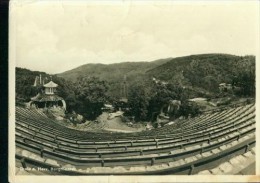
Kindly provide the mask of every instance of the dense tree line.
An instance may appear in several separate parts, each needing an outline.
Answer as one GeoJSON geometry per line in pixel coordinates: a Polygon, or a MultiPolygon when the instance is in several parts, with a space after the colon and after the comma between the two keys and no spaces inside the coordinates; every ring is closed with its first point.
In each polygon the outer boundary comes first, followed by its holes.
{"type": "Polygon", "coordinates": [[[239,95],[247,95],[254,96],[255,76],[255,56],[239,56],[223,54],[206,54],[202,55],[194,55],[183,57],[175,58],[168,62],[158,67],[147,72],[150,77],[155,77],[163,81],[179,83],[183,86],[195,88],[209,92],[212,96],[219,92],[219,87],[218,89],[220,83],[228,83],[233,84],[238,87],[242,87],[242,93],[236,93],[239,95]]]}
{"type": "Polygon", "coordinates": [[[133,88],[130,92],[129,99],[130,103],[134,108],[131,109],[132,115],[136,116],[136,120],[146,120],[151,121],[155,120],[163,106],[167,105],[170,100],[180,100],[181,104],[179,110],[167,114],[172,118],[182,116],[186,117],[191,116],[195,116],[201,113],[199,106],[195,103],[187,101],[189,98],[200,97],[215,98],[221,96],[219,88],[219,84],[223,82],[226,83],[231,84],[233,88],[230,93],[225,93],[225,97],[227,95],[239,97],[255,97],[255,56],[247,56],[243,57],[219,54],[213,54],[211,55],[199,55],[178,58],[148,72],[148,75],[155,77],[163,82],[152,85],[150,83],[151,88],[144,84],[133,88]]]}
{"type": "Polygon", "coordinates": [[[35,87],[33,86],[35,79],[35,77],[40,75],[40,74],[44,77],[48,76],[47,75],[46,73],[42,72],[35,71],[31,71],[27,69],[20,68],[16,68],[16,78],[15,82],[16,98],[19,103],[19,101],[23,101],[27,102],[31,100],[29,99],[34,96],[39,92],[41,88],[39,87],[35,87]]]}
{"type": "Polygon", "coordinates": [[[175,119],[181,116],[188,117],[189,115],[194,116],[200,114],[199,106],[192,102],[189,102],[188,99],[189,93],[190,91],[184,87],[180,85],[176,85],[172,83],[165,84],[161,83],[154,83],[149,87],[144,87],[144,84],[140,84],[135,86],[130,89],[129,94],[129,103],[130,111],[128,111],[127,115],[132,115],[135,117],[135,121],[156,121],[157,116],[162,112],[168,115],[171,119],[175,119]],[[176,104],[176,108],[171,109],[173,110],[167,111],[171,101],[179,101],[180,105],[176,104]]]}
{"type": "MultiPolygon", "coordinates": [[[[67,71],[58,75],[68,80],[76,81],[78,77],[89,76],[99,77],[100,79],[109,82],[109,87],[108,94],[112,97],[121,97],[121,86],[124,80],[124,74],[126,77],[126,81],[129,89],[140,83],[141,80],[146,82],[142,82],[145,86],[150,85],[149,80],[154,77],[157,79],[171,83],[176,83],[187,88],[192,88],[191,97],[198,97],[198,95],[202,97],[211,97],[215,95],[219,92],[219,83],[232,83],[235,77],[242,76],[240,72],[244,73],[248,73],[249,68],[255,68],[255,56],[240,56],[225,54],[201,54],[199,55],[193,55],[182,57],[163,59],[150,62],[126,62],[122,63],[105,65],[103,64],[87,64],[69,71],[67,71]]],[[[241,86],[245,86],[243,83],[241,86]]]]}
{"type": "MultiPolygon", "coordinates": [[[[202,97],[213,98],[219,95],[219,83],[230,83],[233,87],[232,94],[241,97],[255,97],[255,56],[249,56],[241,57],[232,55],[216,54],[206,54],[204,55],[196,55],[169,59],[161,65],[157,62],[154,66],[152,62],[148,71],[146,63],[132,64],[134,63],[115,64],[108,67],[109,73],[108,74],[104,65],[97,66],[94,73],[89,72],[72,80],[66,80],[55,75],[51,78],[59,85],[57,94],[66,100],[68,113],[74,112],[81,114],[87,119],[94,119],[102,113],[101,109],[104,103],[108,102],[114,105],[118,109],[123,106],[119,101],[122,83],[124,74],[127,73],[128,103],[126,114],[130,116],[134,116],[136,121],[154,121],[162,109],[172,118],[199,114],[199,107],[195,104],[188,101],[188,99],[196,97],[202,97]],[[182,102],[178,111],[167,112],[165,106],[172,100],[178,100],[182,102]],[[163,82],[154,83],[152,79],[153,77],[163,82]],[[99,73],[101,77],[96,77],[99,73]]],[[[28,102],[30,98],[36,95],[42,88],[33,86],[34,80],[36,76],[49,77],[49,75],[43,72],[31,71],[26,69],[16,68],[16,97],[17,101],[28,102]]]]}
{"type": "Polygon", "coordinates": [[[130,89],[128,97],[128,103],[130,110],[127,114],[130,115],[134,116],[136,121],[143,121],[147,120],[148,110],[150,98],[151,98],[149,88],[145,87],[141,84],[140,84],[130,88],[130,89]]]}
{"type": "MultiPolygon", "coordinates": [[[[101,109],[103,105],[109,98],[107,94],[108,86],[107,82],[99,79],[96,77],[82,77],[74,82],[65,80],[65,79],[58,77],[54,75],[52,78],[53,81],[58,84],[57,90],[57,94],[65,100],[67,105],[67,112],[71,113],[75,112],[84,116],[85,119],[93,120],[102,113],[101,109]]],[[[31,97],[33,97],[44,88],[41,86],[35,87],[33,86],[35,77],[41,74],[44,79],[46,77],[51,78],[48,74],[41,72],[36,72],[25,69],[20,68],[16,68],[16,98],[17,102],[29,102],[31,97]]]]}
{"type": "Polygon", "coordinates": [[[102,108],[104,104],[108,99],[107,90],[108,92],[108,86],[106,82],[95,77],[81,77],[83,78],[79,78],[75,84],[76,87],[75,92],[77,103],[77,105],[73,107],[77,112],[81,114],[88,119],[93,120],[102,113],[101,107],[102,108]]]}
{"type": "Polygon", "coordinates": [[[255,57],[253,56],[247,56],[243,58],[243,60],[238,63],[239,68],[236,74],[234,72],[232,79],[232,84],[234,88],[234,94],[238,96],[255,97],[255,77],[256,79],[255,70],[255,57]],[[237,91],[236,89],[237,87],[237,91]]]}

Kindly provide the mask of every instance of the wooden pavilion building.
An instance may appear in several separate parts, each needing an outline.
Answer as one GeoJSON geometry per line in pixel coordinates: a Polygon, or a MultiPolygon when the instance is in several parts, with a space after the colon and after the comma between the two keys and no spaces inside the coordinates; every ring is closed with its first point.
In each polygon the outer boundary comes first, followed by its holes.
{"type": "Polygon", "coordinates": [[[39,92],[36,96],[31,98],[31,102],[30,104],[31,106],[35,106],[37,108],[49,108],[53,107],[54,108],[58,107],[62,108],[66,110],[66,104],[63,98],[54,93],[56,93],[56,88],[59,86],[51,80],[51,81],[46,84],[43,85],[44,89],[43,91],[39,92]]]}

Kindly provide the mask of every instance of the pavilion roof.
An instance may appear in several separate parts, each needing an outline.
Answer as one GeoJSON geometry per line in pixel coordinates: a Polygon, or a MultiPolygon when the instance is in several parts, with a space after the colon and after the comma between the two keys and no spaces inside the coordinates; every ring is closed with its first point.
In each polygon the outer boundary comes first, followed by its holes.
{"type": "Polygon", "coordinates": [[[38,93],[36,96],[31,98],[32,101],[42,102],[55,101],[59,101],[63,100],[63,98],[58,96],[59,95],[54,94],[50,95],[47,95],[42,93],[38,93]]]}
{"type": "Polygon", "coordinates": [[[121,102],[127,103],[128,101],[128,99],[126,98],[122,98],[118,100],[121,102]]]}
{"type": "Polygon", "coordinates": [[[57,84],[52,81],[49,82],[43,86],[46,87],[53,88],[59,86],[57,84]]]}

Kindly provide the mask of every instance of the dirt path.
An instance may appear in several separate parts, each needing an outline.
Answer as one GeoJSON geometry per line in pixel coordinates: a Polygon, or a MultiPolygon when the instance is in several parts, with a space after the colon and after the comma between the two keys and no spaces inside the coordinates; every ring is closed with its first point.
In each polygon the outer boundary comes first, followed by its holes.
{"type": "Polygon", "coordinates": [[[116,117],[112,119],[107,119],[108,117],[108,113],[104,113],[98,117],[98,121],[103,122],[101,123],[106,123],[104,130],[112,131],[125,132],[125,133],[130,132],[136,132],[144,130],[146,128],[142,125],[138,125],[138,127],[137,128],[133,127],[129,127],[125,122],[122,122],[121,117],[116,117]]]}

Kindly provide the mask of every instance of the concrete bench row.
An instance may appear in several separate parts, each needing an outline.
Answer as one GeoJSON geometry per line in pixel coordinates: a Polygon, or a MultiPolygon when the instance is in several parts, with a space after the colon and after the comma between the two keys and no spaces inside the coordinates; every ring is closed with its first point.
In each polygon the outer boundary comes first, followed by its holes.
{"type": "MultiPolygon", "coordinates": [[[[149,144],[152,142],[159,141],[162,143],[163,141],[170,142],[172,141],[170,140],[175,140],[179,138],[183,139],[184,138],[188,137],[189,138],[189,139],[193,137],[189,137],[191,135],[195,137],[196,137],[195,133],[188,133],[188,135],[184,136],[186,135],[180,134],[183,136],[179,136],[175,135],[176,136],[172,138],[168,137],[161,139],[151,139],[148,141],[137,141],[139,140],[132,141],[134,140],[128,141],[116,141],[96,142],[83,142],[75,140],[70,140],[62,138],[56,135],[50,135],[47,131],[45,134],[44,130],[33,127],[33,125],[30,125],[28,129],[27,127],[26,131],[30,131],[31,129],[31,134],[34,135],[38,134],[41,135],[45,136],[49,138],[49,140],[53,140],[51,139],[62,141],[69,143],[76,144],[77,147],[79,145],[77,144],[84,145],[89,145],[93,144],[95,146],[103,145],[103,146],[108,144],[112,146],[115,144],[122,145],[126,143],[128,144],[131,143],[139,144],[137,143],[145,144],[145,143],[149,144]]],[[[225,126],[230,125],[232,121],[231,120],[230,124],[226,121],[226,122],[221,125],[223,126],[217,126],[217,123],[215,129],[210,127],[211,133],[215,130],[219,129],[224,130],[224,128],[225,126]]],[[[202,131],[204,132],[200,132],[196,135],[201,136],[205,136],[205,134],[209,134],[210,131],[202,131]]],[[[235,118],[234,120],[233,118],[233,125],[236,125],[237,121],[238,123],[240,119],[235,118]]],[[[240,118],[245,117],[246,113],[240,118]]],[[[253,115],[249,118],[254,118],[254,115],[253,115]]],[[[17,124],[22,126],[18,121],[17,124]]],[[[25,128],[26,128],[26,125],[22,127],[25,128]]]]}

